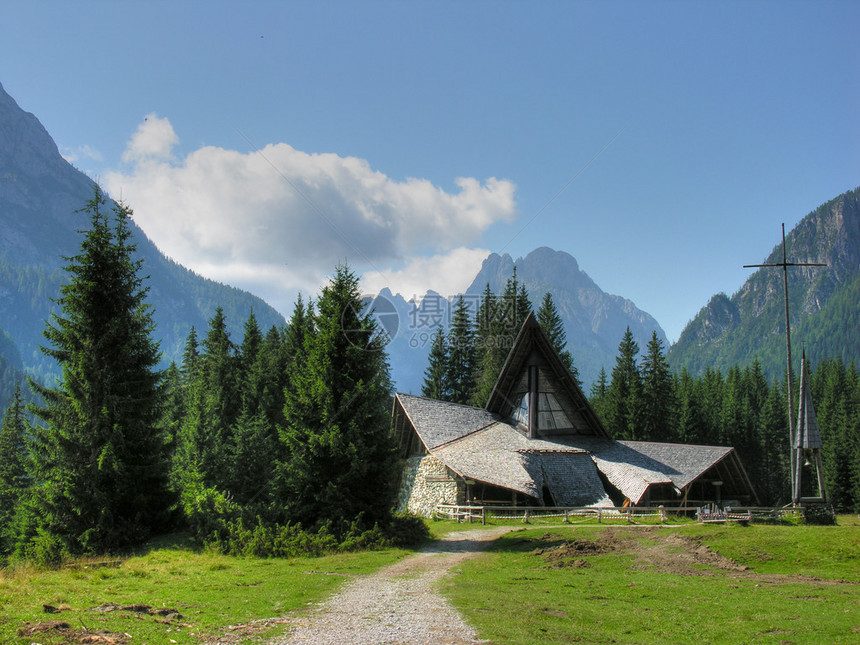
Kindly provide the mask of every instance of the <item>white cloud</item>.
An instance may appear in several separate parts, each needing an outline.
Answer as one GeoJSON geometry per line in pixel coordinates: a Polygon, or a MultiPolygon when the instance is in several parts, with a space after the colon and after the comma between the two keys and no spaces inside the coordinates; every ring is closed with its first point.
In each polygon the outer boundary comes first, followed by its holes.
{"type": "Polygon", "coordinates": [[[483,262],[490,254],[488,249],[458,247],[445,254],[410,258],[402,269],[380,272],[372,271],[365,274],[362,279],[362,287],[365,293],[374,294],[387,287],[395,294],[401,294],[407,301],[416,296],[420,299],[429,289],[448,297],[464,292],[479,271],[483,262]]]}
{"type": "Polygon", "coordinates": [[[146,160],[169,160],[172,155],[172,150],[179,140],[172,126],[167,118],[159,118],[154,112],[144,116],[144,121],[139,125],[137,130],[130,140],[123,155],[123,162],[140,162],[146,160]]]}
{"type": "MultiPolygon", "coordinates": [[[[131,163],[126,170],[106,173],[104,184],[110,193],[121,196],[134,209],[135,220],[160,249],[175,260],[205,276],[252,290],[275,304],[276,294],[302,290],[313,295],[338,263],[346,261],[359,273],[400,266],[391,276],[407,290],[418,287],[422,271],[429,286],[442,292],[450,290],[455,266],[473,266],[476,256],[487,252],[465,248],[479,241],[483,233],[497,221],[510,221],[516,213],[513,184],[508,180],[456,178],[457,191],[447,192],[424,179],[393,180],[360,158],[301,152],[284,143],[272,144],[258,151],[247,153],[205,146],[180,159],[172,159],[172,150],[178,139],[168,119],[149,114],[132,137],[122,159],[131,163]],[[440,265],[424,257],[432,253],[440,265]]],[[[380,277],[382,286],[394,284],[380,277]]]]}

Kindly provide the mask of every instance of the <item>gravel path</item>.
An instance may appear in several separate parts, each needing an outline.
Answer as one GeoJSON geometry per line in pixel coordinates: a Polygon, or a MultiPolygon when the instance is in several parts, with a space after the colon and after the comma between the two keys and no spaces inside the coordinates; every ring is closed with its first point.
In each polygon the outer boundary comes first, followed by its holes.
{"type": "Polygon", "coordinates": [[[508,531],[508,526],[453,533],[420,552],[373,574],[350,582],[343,590],[309,612],[298,615],[292,622],[293,626],[287,639],[277,641],[276,645],[468,645],[484,643],[451,605],[437,591],[439,582],[453,566],[478,555],[488,543],[508,531]]]}

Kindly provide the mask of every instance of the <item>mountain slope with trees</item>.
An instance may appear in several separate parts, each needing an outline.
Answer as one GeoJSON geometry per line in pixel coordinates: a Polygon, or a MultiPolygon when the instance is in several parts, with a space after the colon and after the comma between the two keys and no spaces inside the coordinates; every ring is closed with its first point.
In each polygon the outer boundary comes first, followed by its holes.
{"type": "MultiPolygon", "coordinates": [[[[92,197],[94,182],[62,158],[53,140],[35,116],[22,110],[0,85],[0,313],[0,325],[16,345],[24,368],[30,373],[47,381],[58,375],[57,366],[37,348],[44,343],[42,323],[58,310],[51,301],[58,297],[63,274],[64,259],[77,251],[81,236],[78,231],[87,227],[87,217],[77,211],[92,197]]],[[[245,320],[252,308],[262,325],[284,324],[284,318],[262,300],[246,292],[202,278],[165,257],[134,223],[130,222],[131,240],[137,247],[139,257],[145,259],[151,300],[155,307],[156,334],[166,362],[180,357],[184,340],[191,326],[204,328],[217,306],[223,307],[230,321],[245,320]]],[[[241,334],[241,326],[230,330],[241,334]]]]}
{"type": "MultiPolygon", "coordinates": [[[[803,343],[812,366],[826,359],[860,362],[860,254],[860,187],[830,200],[805,217],[786,237],[786,255],[789,263],[825,263],[827,267],[788,267],[790,318],[793,345],[803,343]]],[[[668,353],[668,360],[675,369],[686,368],[694,375],[702,374],[708,368],[725,370],[734,365],[749,365],[757,358],[767,376],[781,376],[785,371],[785,339],[783,278],[781,268],[760,268],[754,272],[737,293],[730,297],[723,294],[716,294],[688,325],[668,353]]],[[[764,261],[768,264],[782,262],[783,252],[781,242],[764,261]]]]}

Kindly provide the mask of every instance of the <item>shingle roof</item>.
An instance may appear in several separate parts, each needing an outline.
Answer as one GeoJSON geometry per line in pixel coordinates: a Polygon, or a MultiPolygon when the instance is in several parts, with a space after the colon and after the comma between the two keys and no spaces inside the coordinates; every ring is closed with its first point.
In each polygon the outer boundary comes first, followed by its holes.
{"type": "MultiPolygon", "coordinates": [[[[810,378],[808,364],[804,353],[802,361],[800,384],[797,437],[799,437],[800,447],[804,449],[822,449],[822,442],[814,406],[812,401],[809,382],[810,378]]],[[[797,448],[796,444],[793,448],[797,448]]]]}
{"type": "Polygon", "coordinates": [[[485,427],[500,420],[499,416],[480,408],[401,393],[397,393],[396,397],[422,441],[429,450],[485,427]]]}
{"type": "Polygon", "coordinates": [[[398,393],[397,398],[413,427],[429,451],[462,477],[513,490],[541,500],[544,483],[549,487],[557,504],[570,506],[611,505],[598,475],[598,469],[614,487],[635,503],[639,503],[652,484],[672,484],[680,491],[732,452],[732,448],[650,442],[620,441],[598,437],[570,435],[551,440],[528,438],[497,415],[480,408],[398,393]]]}
{"type": "Polygon", "coordinates": [[[592,455],[599,469],[615,487],[635,503],[639,502],[651,484],[671,483],[680,491],[729,454],[733,450],[727,447],[690,445],[666,443],[625,441],[612,441],[596,448],[592,455]]]}
{"type": "Polygon", "coordinates": [[[462,477],[513,490],[540,500],[544,485],[549,488],[557,504],[571,506],[612,505],[603,487],[594,465],[585,450],[565,443],[527,438],[511,425],[503,422],[497,422],[434,449],[433,454],[462,477]]]}
{"type": "Polygon", "coordinates": [[[613,506],[614,504],[605,491],[594,462],[587,453],[566,453],[554,452],[541,454],[542,469],[554,499],[554,503],[558,506],[613,506]]]}

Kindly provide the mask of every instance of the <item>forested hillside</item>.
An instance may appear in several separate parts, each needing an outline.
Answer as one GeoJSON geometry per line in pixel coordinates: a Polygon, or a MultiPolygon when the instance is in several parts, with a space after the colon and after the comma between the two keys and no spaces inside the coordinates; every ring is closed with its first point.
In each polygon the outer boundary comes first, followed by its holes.
{"type": "MultiPolygon", "coordinates": [[[[792,339],[795,345],[803,344],[813,366],[823,360],[840,359],[847,363],[860,361],[860,297],[860,189],[854,189],[824,204],[804,218],[786,237],[786,254],[788,263],[825,263],[827,267],[788,267],[788,276],[792,339]]],[[[785,338],[783,277],[781,268],[762,268],[755,271],[740,290],[731,297],[721,294],[714,296],[685,329],[668,354],[669,363],[676,369],[684,367],[693,375],[700,375],[708,368],[726,370],[734,365],[748,365],[758,358],[764,371],[769,377],[782,375],[785,371],[785,338]]],[[[782,262],[783,251],[781,242],[763,262],[769,264],[782,262]]]]}
{"type": "Polygon", "coordinates": [[[129,208],[109,203],[97,189],[85,208],[91,224],[66,268],[55,317],[45,323],[43,353],[59,365],[63,375],[54,386],[32,385],[40,397],[31,417],[25,413],[21,395],[14,393],[0,429],[0,555],[56,564],[71,554],[124,551],[166,530],[188,529],[200,542],[233,553],[282,556],[419,539],[427,532],[422,523],[392,516],[399,471],[389,427],[391,385],[382,337],[371,315],[363,310],[356,277],[345,267],[339,267],[312,307],[299,300],[290,324],[261,329],[253,312],[244,320],[241,342],[231,337],[223,308],[217,307],[200,336],[193,326],[185,339],[181,361],[163,373],[152,332],[154,311],[148,304],[144,261],[136,255],[129,208]]]}

